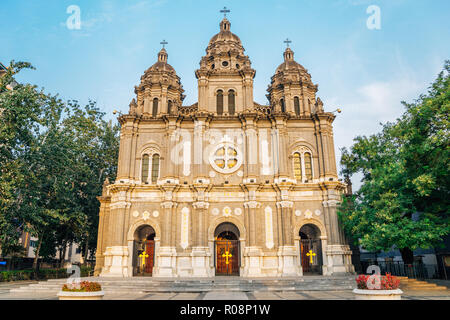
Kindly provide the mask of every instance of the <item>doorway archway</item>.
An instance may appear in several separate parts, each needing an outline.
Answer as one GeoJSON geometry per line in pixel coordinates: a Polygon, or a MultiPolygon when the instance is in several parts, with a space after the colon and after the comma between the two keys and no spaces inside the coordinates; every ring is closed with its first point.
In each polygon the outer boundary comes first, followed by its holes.
{"type": "Polygon", "coordinates": [[[322,274],[322,268],[323,264],[322,255],[322,247],[320,238],[321,234],[320,229],[316,226],[312,224],[306,224],[302,226],[299,232],[300,240],[300,256],[302,269],[304,274],[322,274]]]}
{"type": "Polygon", "coordinates": [[[152,276],[155,259],[155,239],[156,233],[154,229],[149,225],[144,225],[135,230],[134,234],[133,249],[133,276],[152,276]]]}
{"type": "Polygon", "coordinates": [[[217,226],[217,227],[214,233],[215,245],[215,272],[217,276],[239,276],[240,260],[240,240],[239,242],[240,234],[239,230],[233,223],[226,222],[217,226]]]}

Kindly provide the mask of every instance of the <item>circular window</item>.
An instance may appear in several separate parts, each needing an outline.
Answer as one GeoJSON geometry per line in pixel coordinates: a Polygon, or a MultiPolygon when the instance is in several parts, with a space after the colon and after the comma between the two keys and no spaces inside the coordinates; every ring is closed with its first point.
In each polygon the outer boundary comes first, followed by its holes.
{"type": "Polygon", "coordinates": [[[236,171],[241,167],[242,163],[242,158],[240,150],[236,147],[230,143],[225,143],[217,146],[213,151],[210,156],[210,163],[213,168],[218,172],[227,174],[232,173],[236,171]]]}
{"type": "Polygon", "coordinates": [[[226,67],[230,64],[226,61],[223,61],[222,64],[222,66],[226,67]]]}

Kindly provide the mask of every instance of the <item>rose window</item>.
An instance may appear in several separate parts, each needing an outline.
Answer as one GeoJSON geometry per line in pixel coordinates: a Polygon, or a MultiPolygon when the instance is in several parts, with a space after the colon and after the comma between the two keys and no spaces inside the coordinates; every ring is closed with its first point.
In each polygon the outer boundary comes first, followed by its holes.
{"type": "Polygon", "coordinates": [[[214,169],[222,173],[231,173],[235,171],[240,167],[242,163],[240,153],[237,148],[230,144],[221,144],[215,149],[210,158],[210,162],[214,169]]]}

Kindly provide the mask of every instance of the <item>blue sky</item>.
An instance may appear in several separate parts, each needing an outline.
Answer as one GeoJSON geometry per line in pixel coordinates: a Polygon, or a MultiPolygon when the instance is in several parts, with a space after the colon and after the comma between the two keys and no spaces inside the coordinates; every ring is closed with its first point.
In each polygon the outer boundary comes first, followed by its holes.
{"type": "Polygon", "coordinates": [[[225,5],[232,10],[228,17],[232,24],[231,30],[240,37],[257,73],[255,80],[255,101],[266,105],[265,93],[271,77],[283,59],[284,41],[288,36],[293,42],[290,47],[295,51],[295,59],[311,72],[313,81],[319,85],[319,95],[324,102],[326,110],[331,111],[339,107],[344,110],[335,121],[335,137],[336,149],[351,145],[354,136],[374,133],[380,130],[379,122],[394,121],[404,111],[400,101],[411,101],[424,93],[442,68],[445,59],[450,59],[450,0],[337,0],[333,1],[297,0],[258,1],[254,0],[72,0],[2,0],[0,11],[0,62],[8,66],[10,60],[31,62],[38,70],[24,72],[18,80],[37,84],[52,93],[59,93],[63,99],[75,99],[83,103],[91,99],[97,101],[100,108],[112,118],[112,110],[117,109],[126,112],[143,71],[155,62],[163,39],[168,41],[169,62],[176,70],[186,91],[186,106],[197,102],[197,84],[194,73],[211,37],[218,32],[223,15],[219,12],[225,5]],[[381,13],[381,30],[369,30],[365,23],[370,16],[366,11],[370,5],[378,5],[381,13]],[[70,15],[66,11],[71,4],[81,8],[81,30],[68,30],[66,23],[70,15]]]}

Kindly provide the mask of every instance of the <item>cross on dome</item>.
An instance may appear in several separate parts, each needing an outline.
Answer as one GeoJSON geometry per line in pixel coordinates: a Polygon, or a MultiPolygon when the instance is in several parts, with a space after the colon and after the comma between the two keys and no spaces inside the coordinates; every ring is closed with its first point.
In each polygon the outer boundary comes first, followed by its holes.
{"type": "Polygon", "coordinates": [[[160,43],[163,47],[164,49],[166,44],[167,45],[169,43],[165,40],[164,40],[161,42],[160,43]]]}
{"type": "Polygon", "coordinates": [[[283,42],[286,43],[287,47],[288,49],[291,42],[292,44],[292,41],[288,38],[283,42]]]}
{"type": "Polygon", "coordinates": [[[224,9],[223,9],[219,12],[223,13],[225,18],[226,18],[226,14],[232,12],[228,9],[226,8],[228,7],[224,7],[224,9]]]}

